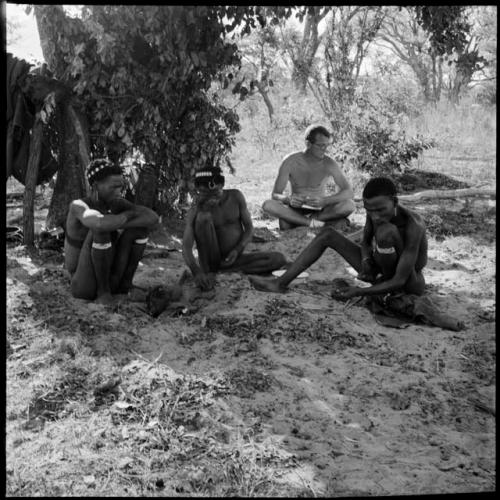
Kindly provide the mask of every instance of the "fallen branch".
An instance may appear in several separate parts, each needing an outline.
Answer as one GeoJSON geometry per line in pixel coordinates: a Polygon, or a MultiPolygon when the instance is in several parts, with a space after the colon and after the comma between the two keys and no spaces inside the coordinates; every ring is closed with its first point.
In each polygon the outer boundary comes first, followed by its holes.
{"type": "MultiPolygon", "coordinates": [[[[454,198],[477,197],[483,196],[496,198],[496,189],[466,188],[465,189],[447,190],[427,190],[411,194],[403,195],[399,195],[398,198],[401,201],[408,202],[419,201],[423,199],[437,199],[454,198]]],[[[354,202],[362,202],[362,197],[356,197],[354,202]]]]}

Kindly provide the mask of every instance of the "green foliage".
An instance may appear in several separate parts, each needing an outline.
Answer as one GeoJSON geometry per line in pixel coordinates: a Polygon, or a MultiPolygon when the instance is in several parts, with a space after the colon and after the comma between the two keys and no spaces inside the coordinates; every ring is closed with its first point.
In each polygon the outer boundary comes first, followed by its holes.
{"type": "MultiPolygon", "coordinates": [[[[211,88],[215,80],[229,86],[232,74],[226,74],[226,68],[240,65],[240,57],[236,44],[229,40],[230,33],[240,26],[242,33],[249,33],[258,24],[265,24],[266,9],[248,6],[197,6],[87,5],[82,8],[80,20],[66,17],[59,6],[45,6],[43,12],[52,25],[52,53],[56,76],[70,84],[82,102],[89,122],[92,156],[107,156],[121,162],[133,149],[141,151],[146,161],[160,166],[162,188],[169,189],[173,186],[185,191],[190,189],[193,172],[207,163],[219,164],[224,159],[231,168],[228,156],[234,143],[234,134],[239,131],[238,116],[222,104],[211,88]]],[[[234,90],[244,98],[248,90],[241,85],[234,90]]],[[[288,15],[279,7],[280,15],[288,15]]]]}
{"type": "Polygon", "coordinates": [[[427,5],[425,6],[415,6],[418,22],[430,35],[431,50],[435,51],[438,55],[450,54],[455,50],[459,52],[464,48],[467,42],[467,35],[470,31],[471,25],[465,17],[464,13],[466,6],[455,5],[443,6],[435,6],[427,5]]]}
{"type": "Polygon", "coordinates": [[[357,168],[372,175],[392,175],[403,171],[404,167],[409,166],[411,160],[418,158],[421,152],[436,145],[434,140],[425,138],[418,134],[414,137],[407,137],[404,131],[397,127],[398,115],[388,110],[377,107],[360,97],[351,109],[352,116],[349,131],[339,141],[337,145],[337,156],[343,160],[348,159],[357,168]]]}

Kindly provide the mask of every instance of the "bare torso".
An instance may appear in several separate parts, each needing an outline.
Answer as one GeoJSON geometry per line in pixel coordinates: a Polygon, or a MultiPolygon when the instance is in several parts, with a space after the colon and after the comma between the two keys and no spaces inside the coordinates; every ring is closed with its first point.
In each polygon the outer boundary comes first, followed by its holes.
{"type": "Polygon", "coordinates": [[[335,163],[332,159],[326,156],[319,160],[309,160],[306,156],[304,152],[298,152],[289,156],[286,160],[290,166],[290,171],[289,178],[292,190],[292,194],[314,197],[322,197],[326,196],[326,187],[332,176],[332,169],[335,163]]]}
{"type": "MultiPolygon", "coordinates": [[[[237,245],[243,233],[244,229],[241,222],[241,217],[239,204],[236,195],[236,190],[227,189],[223,191],[222,198],[218,204],[209,208],[213,221],[221,254],[223,258],[237,245]]],[[[206,209],[202,207],[197,207],[196,210],[198,212],[206,209]]]]}

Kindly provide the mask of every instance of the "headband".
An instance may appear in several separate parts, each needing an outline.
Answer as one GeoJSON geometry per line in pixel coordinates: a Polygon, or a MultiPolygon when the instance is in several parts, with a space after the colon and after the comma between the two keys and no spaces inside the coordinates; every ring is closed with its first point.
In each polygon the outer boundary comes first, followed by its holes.
{"type": "Polygon", "coordinates": [[[216,186],[216,184],[224,184],[225,179],[223,175],[221,174],[221,170],[214,168],[215,169],[201,170],[195,173],[195,184],[206,184],[210,189],[214,189],[216,186]]]}
{"type": "Polygon", "coordinates": [[[120,169],[121,172],[121,168],[113,163],[109,160],[105,159],[96,159],[91,161],[87,169],[86,173],[89,184],[91,184],[96,178],[99,173],[104,170],[109,170],[109,175],[117,174],[120,169]]]}

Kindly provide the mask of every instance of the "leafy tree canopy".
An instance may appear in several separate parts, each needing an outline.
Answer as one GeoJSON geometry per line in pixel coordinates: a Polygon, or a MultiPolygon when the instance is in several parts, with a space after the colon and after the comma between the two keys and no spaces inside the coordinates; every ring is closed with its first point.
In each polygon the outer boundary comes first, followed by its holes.
{"type": "Polygon", "coordinates": [[[415,6],[418,21],[422,28],[429,33],[431,48],[438,55],[450,54],[455,50],[460,52],[467,43],[467,36],[471,29],[471,25],[465,16],[466,6],[454,5],[456,6],[435,6],[427,5],[425,6],[415,6]]]}
{"type": "Polygon", "coordinates": [[[226,69],[240,65],[241,59],[234,38],[236,34],[247,34],[258,25],[265,26],[267,17],[272,20],[292,15],[293,7],[137,5],[84,5],[79,18],[69,18],[60,5],[34,6],[37,17],[45,26],[42,45],[45,57],[55,77],[69,84],[79,98],[89,122],[91,151],[93,156],[105,155],[121,161],[132,149],[142,152],[146,161],[159,165],[166,184],[188,188],[194,170],[210,162],[218,164],[224,158],[230,166],[228,155],[234,143],[234,134],[239,131],[238,115],[222,105],[212,87],[214,81],[232,81],[232,75],[226,69]]]}

